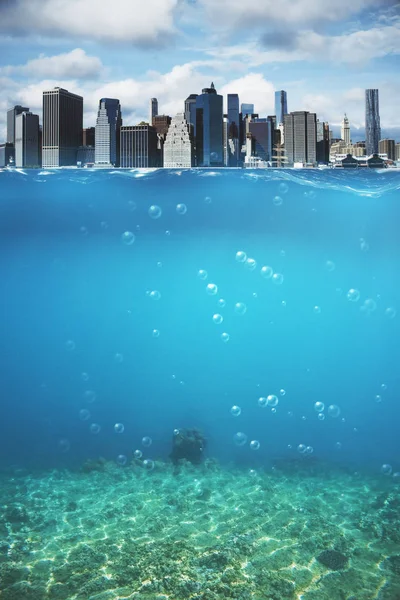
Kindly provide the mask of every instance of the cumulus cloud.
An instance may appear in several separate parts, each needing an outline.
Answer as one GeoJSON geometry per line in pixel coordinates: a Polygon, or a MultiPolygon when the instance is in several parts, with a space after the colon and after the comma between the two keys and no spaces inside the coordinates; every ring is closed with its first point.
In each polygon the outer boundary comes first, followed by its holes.
{"type": "Polygon", "coordinates": [[[243,77],[233,80],[226,84],[218,91],[225,96],[230,93],[238,93],[240,103],[253,103],[255,106],[255,111],[261,115],[266,116],[270,114],[274,114],[274,87],[272,83],[265,79],[263,75],[259,73],[249,73],[243,77]]]}
{"type": "Polygon", "coordinates": [[[106,42],[123,42],[143,46],[160,46],[175,33],[174,16],[179,0],[114,0],[107,2],[100,0],[35,0],[14,0],[14,2],[0,3],[0,32],[16,35],[25,35],[40,34],[52,37],[64,36],[98,40],[106,42]]]}
{"type": "Polygon", "coordinates": [[[37,58],[30,60],[24,65],[13,65],[0,67],[0,73],[7,75],[13,74],[22,75],[32,78],[95,78],[100,74],[102,67],[102,63],[100,59],[94,56],[88,56],[81,48],[76,48],[70,52],[52,56],[41,55],[37,58]]]}

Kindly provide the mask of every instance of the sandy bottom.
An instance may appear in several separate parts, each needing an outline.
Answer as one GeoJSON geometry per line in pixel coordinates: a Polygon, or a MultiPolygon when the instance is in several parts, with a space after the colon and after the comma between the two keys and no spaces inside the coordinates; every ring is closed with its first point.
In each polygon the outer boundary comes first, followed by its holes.
{"type": "Polygon", "coordinates": [[[185,465],[178,468],[158,462],[151,472],[138,465],[120,467],[111,463],[90,464],[85,472],[53,471],[44,473],[10,472],[0,474],[0,600],[105,600],[124,599],[147,600],[213,600],[225,598],[239,600],[400,600],[400,485],[382,479],[369,479],[365,475],[328,470],[318,466],[300,470],[297,464],[283,463],[267,473],[220,467],[210,462],[200,467],[185,465]]]}

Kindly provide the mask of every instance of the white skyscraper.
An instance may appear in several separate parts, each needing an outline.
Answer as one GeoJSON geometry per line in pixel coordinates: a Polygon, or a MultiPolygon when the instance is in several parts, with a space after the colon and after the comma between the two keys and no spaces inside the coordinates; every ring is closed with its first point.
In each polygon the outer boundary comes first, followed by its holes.
{"type": "Polygon", "coordinates": [[[95,130],[95,164],[99,166],[119,166],[120,162],[120,131],[122,123],[120,103],[118,99],[102,98],[99,103],[99,107],[95,130]]]}
{"type": "Polygon", "coordinates": [[[349,119],[348,119],[346,114],[345,113],[341,126],[341,138],[345,143],[346,146],[349,146],[351,142],[350,141],[350,130],[349,119]]]}
{"type": "Polygon", "coordinates": [[[190,168],[194,166],[194,152],[192,126],[187,123],[183,113],[178,113],[172,120],[168,130],[164,145],[164,161],[163,166],[166,168],[190,168]]]}

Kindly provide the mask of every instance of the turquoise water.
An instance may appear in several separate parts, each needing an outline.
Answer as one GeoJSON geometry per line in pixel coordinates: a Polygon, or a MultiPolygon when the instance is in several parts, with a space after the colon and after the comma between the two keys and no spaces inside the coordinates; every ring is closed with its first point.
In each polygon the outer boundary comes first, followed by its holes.
{"type": "Polygon", "coordinates": [[[395,600],[400,598],[400,502],[399,405],[400,241],[399,172],[293,171],[218,170],[168,171],[0,171],[1,394],[0,445],[0,600],[331,600],[395,600]],[[197,428],[197,461],[174,459],[181,440],[192,439],[197,428]]]}
{"type": "Polygon", "coordinates": [[[100,454],[113,461],[120,453],[128,457],[146,435],[154,441],[145,453],[151,458],[167,458],[174,428],[199,427],[208,439],[207,455],[223,461],[234,461],[254,467],[268,465],[275,456],[297,456],[299,443],[313,448],[313,455],[327,461],[355,464],[377,472],[384,463],[392,464],[392,472],[400,471],[398,433],[399,414],[398,387],[400,296],[398,268],[400,239],[398,234],[400,174],[390,172],[212,171],[99,172],[67,171],[1,172],[1,279],[2,283],[1,362],[2,395],[1,446],[3,464],[72,465],[100,454]],[[239,431],[260,442],[260,448],[236,447],[232,437],[239,431]],[[281,286],[263,277],[260,271],[265,264],[284,277],[281,286]],[[276,411],[258,406],[259,397],[278,396],[276,411]],[[253,271],[235,258],[240,250],[257,263],[253,271]],[[156,220],[147,214],[151,205],[158,205],[163,213],[156,220]],[[325,419],[319,421],[314,402],[323,402],[325,419]],[[358,290],[361,298],[354,303],[346,297],[351,288],[358,290]],[[328,416],[328,405],[339,405],[339,417],[328,416]],[[130,246],[121,236],[128,230],[136,237],[130,246]],[[219,287],[216,295],[209,295],[205,287],[211,282],[219,287]],[[234,312],[238,301],[247,306],[245,315],[234,312]],[[114,423],[124,424],[124,434],[115,434],[114,423]],[[234,404],[243,410],[236,418],[229,411],[234,404]],[[92,422],[101,426],[99,434],[89,432],[92,422]],[[176,204],[186,205],[186,214],[178,214],[176,204]],[[212,322],[215,313],[223,315],[222,324],[212,322]],[[148,295],[152,290],[160,291],[160,300],[148,295]],[[207,271],[207,280],[199,278],[200,269],[207,271]],[[229,333],[229,342],[222,341],[221,333],[229,333]]]}

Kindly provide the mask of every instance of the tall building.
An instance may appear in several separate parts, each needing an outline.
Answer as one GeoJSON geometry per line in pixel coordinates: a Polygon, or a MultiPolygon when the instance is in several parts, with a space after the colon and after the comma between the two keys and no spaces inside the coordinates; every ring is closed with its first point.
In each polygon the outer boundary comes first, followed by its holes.
{"type": "Polygon", "coordinates": [[[85,146],[95,146],[95,127],[91,127],[89,128],[84,128],[82,131],[82,145],[85,146]]]}
{"type": "Polygon", "coordinates": [[[199,94],[191,94],[186,98],[185,103],[184,115],[188,124],[193,124],[194,135],[195,135],[196,113],[196,100],[199,94]]]}
{"type": "Polygon", "coordinates": [[[120,162],[120,130],[122,125],[121,108],[119,100],[110,98],[102,98],[99,103],[99,107],[95,130],[95,164],[99,166],[111,167],[112,166],[119,166],[120,162]]]}
{"type": "Polygon", "coordinates": [[[283,90],[275,91],[275,110],[276,122],[277,126],[282,123],[284,123],[284,114],[288,114],[287,105],[287,92],[283,90]]]}
{"type": "Polygon", "coordinates": [[[347,147],[351,144],[350,133],[350,127],[349,120],[346,114],[345,113],[343,120],[341,124],[341,138],[344,142],[347,147]]]}
{"type": "Polygon", "coordinates": [[[267,162],[272,160],[273,148],[274,128],[272,118],[268,117],[269,118],[258,118],[252,119],[249,123],[248,128],[253,140],[253,151],[255,155],[263,161],[267,162]]]}
{"type": "Polygon", "coordinates": [[[166,168],[190,168],[194,166],[193,126],[186,121],[183,113],[179,113],[172,119],[164,144],[164,159],[163,166],[166,168]]]}
{"type": "Polygon", "coordinates": [[[395,159],[396,161],[400,161],[400,143],[396,143],[395,148],[395,159]]]}
{"type": "Polygon", "coordinates": [[[396,147],[395,140],[385,138],[387,139],[380,140],[379,143],[379,153],[382,154],[387,154],[389,160],[396,160],[396,147]]]}
{"type": "Polygon", "coordinates": [[[381,138],[381,134],[379,110],[379,89],[365,89],[365,123],[366,145],[366,152],[367,156],[378,152],[379,148],[379,141],[381,138]]]}
{"type": "Polygon", "coordinates": [[[327,164],[329,161],[330,150],[329,135],[329,124],[325,122],[322,122],[317,119],[316,126],[316,159],[318,163],[323,163],[327,164]]]}
{"type": "Polygon", "coordinates": [[[226,146],[227,150],[227,166],[232,167],[236,167],[239,165],[240,153],[240,146],[239,139],[240,127],[239,98],[238,94],[228,94],[227,101],[227,142],[226,146]]]}
{"type": "Polygon", "coordinates": [[[42,166],[46,168],[68,166],[76,165],[77,155],[77,149],[81,145],[83,118],[83,98],[60,87],[57,87],[52,90],[43,92],[43,137],[42,166]]]}
{"type": "Polygon", "coordinates": [[[15,123],[15,165],[18,167],[27,167],[36,168],[40,167],[39,156],[39,116],[25,111],[16,116],[15,123]]]}
{"type": "Polygon", "coordinates": [[[158,138],[156,129],[148,124],[145,123],[134,126],[121,126],[121,167],[126,168],[147,168],[159,166],[158,162],[159,158],[158,149],[158,138]]]}
{"type": "Polygon", "coordinates": [[[317,137],[316,122],[316,114],[305,111],[296,111],[289,114],[284,115],[284,126],[285,148],[287,160],[288,164],[299,163],[303,163],[312,164],[316,163],[316,141],[317,137]]]}
{"type": "Polygon", "coordinates": [[[150,125],[153,125],[153,118],[158,115],[158,102],[157,98],[151,98],[150,101],[150,115],[149,121],[150,125]]]}
{"type": "Polygon", "coordinates": [[[163,136],[164,137],[164,139],[167,134],[169,127],[171,123],[171,117],[167,115],[156,115],[153,119],[152,125],[156,130],[158,134],[163,136]]]}
{"type": "Polygon", "coordinates": [[[8,165],[15,165],[15,148],[13,143],[7,142],[0,145],[0,167],[4,167],[8,165]]]}
{"type": "Polygon", "coordinates": [[[197,97],[196,102],[196,150],[197,166],[204,167],[223,166],[224,162],[223,157],[223,96],[217,94],[213,83],[211,83],[211,87],[202,89],[202,94],[197,97]]]}
{"type": "Polygon", "coordinates": [[[7,111],[7,143],[15,144],[15,122],[16,116],[24,112],[29,112],[30,109],[27,107],[23,107],[20,105],[16,105],[11,109],[7,111]]]}
{"type": "Polygon", "coordinates": [[[244,117],[247,113],[249,115],[254,114],[254,104],[244,103],[242,103],[241,106],[241,112],[244,117]]]}

